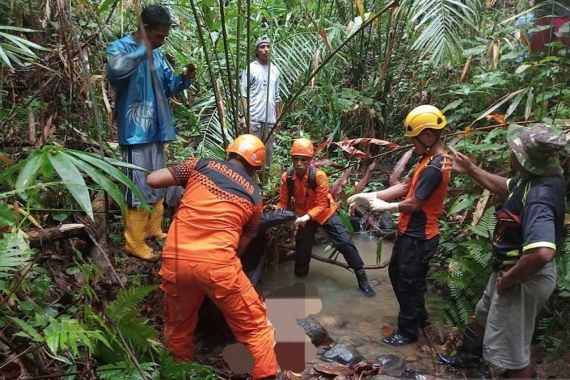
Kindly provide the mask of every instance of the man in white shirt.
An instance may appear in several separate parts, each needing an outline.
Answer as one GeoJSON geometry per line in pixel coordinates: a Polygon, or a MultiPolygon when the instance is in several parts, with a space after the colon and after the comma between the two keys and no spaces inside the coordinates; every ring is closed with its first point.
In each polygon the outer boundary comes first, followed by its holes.
{"type": "MultiPolygon", "coordinates": [[[[250,72],[249,121],[249,133],[256,135],[265,142],[265,139],[272,129],[280,115],[279,79],[280,75],[279,68],[270,62],[271,44],[270,39],[266,36],[262,36],[257,39],[256,44],[256,59],[249,64],[250,72]]],[[[244,111],[248,109],[248,74],[246,69],[241,73],[241,87],[242,103],[244,111]]],[[[268,170],[271,164],[273,153],[273,133],[265,143],[266,149],[266,155],[265,166],[268,170]]],[[[246,116],[245,114],[240,117],[240,126],[243,133],[246,133],[246,116]]],[[[280,123],[275,126],[275,131],[280,130],[280,123]]]]}

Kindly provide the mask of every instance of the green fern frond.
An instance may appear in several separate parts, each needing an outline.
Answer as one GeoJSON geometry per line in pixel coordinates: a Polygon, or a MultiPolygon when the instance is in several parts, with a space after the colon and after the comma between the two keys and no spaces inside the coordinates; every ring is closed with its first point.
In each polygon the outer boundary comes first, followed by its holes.
{"type": "Polygon", "coordinates": [[[0,291],[6,291],[6,284],[5,280],[9,280],[14,274],[30,260],[33,252],[30,248],[23,232],[19,230],[5,234],[0,241],[0,291]]]}
{"type": "MultiPolygon", "coordinates": [[[[131,362],[120,361],[113,363],[104,365],[97,367],[97,373],[100,378],[106,380],[139,380],[142,378],[139,370],[135,364],[131,362]]],[[[141,369],[146,372],[156,372],[157,364],[153,362],[143,362],[139,364],[141,369]]]]}
{"type": "Polygon", "coordinates": [[[171,355],[165,353],[162,357],[160,364],[160,378],[166,380],[179,380],[193,379],[214,380],[218,379],[212,367],[195,363],[175,363],[171,355]]]}
{"type": "Polygon", "coordinates": [[[140,348],[139,352],[144,352],[149,346],[149,340],[158,339],[159,333],[148,321],[147,319],[139,316],[137,312],[133,312],[128,314],[118,326],[123,336],[127,341],[132,342],[132,344],[135,349],[140,348]]]}
{"type": "Polygon", "coordinates": [[[495,207],[491,207],[486,209],[481,218],[476,226],[471,226],[468,228],[479,236],[483,238],[490,238],[493,234],[496,223],[495,211],[495,207]]]}
{"type": "Polygon", "coordinates": [[[155,286],[137,286],[122,291],[118,294],[116,299],[112,302],[109,305],[106,312],[107,316],[116,322],[120,322],[128,315],[133,312],[143,299],[155,289],[155,286]]]}

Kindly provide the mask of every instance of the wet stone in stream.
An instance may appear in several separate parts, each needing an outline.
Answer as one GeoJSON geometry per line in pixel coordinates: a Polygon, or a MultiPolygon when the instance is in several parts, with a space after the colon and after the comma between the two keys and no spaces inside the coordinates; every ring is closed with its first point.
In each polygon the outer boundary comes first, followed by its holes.
{"type": "Polygon", "coordinates": [[[325,352],[323,356],[326,360],[333,361],[344,364],[354,364],[359,362],[364,359],[357,349],[347,346],[343,344],[338,344],[329,350],[325,352]]]}
{"type": "Polygon", "coordinates": [[[335,343],[329,335],[326,329],[321,326],[319,322],[312,317],[305,317],[307,318],[297,319],[297,323],[302,327],[307,335],[310,339],[313,344],[317,347],[330,345],[335,343]]]}
{"type": "Polygon", "coordinates": [[[406,365],[405,361],[401,358],[395,355],[389,354],[385,355],[381,355],[377,357],[375,362],[383,366],[385,375],[394,376],[400,377],[406,369],[406,365]]]}

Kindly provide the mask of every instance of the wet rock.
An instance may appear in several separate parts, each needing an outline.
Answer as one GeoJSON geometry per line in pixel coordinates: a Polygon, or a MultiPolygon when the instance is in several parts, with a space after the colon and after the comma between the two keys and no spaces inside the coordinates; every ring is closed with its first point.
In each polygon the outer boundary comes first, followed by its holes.
{"type": "Polygon", "coordinates": [[[370,380],[390,380],[397,379],[396,377],[385,375],[376,375],[372,377],[371,376],[370,380]]]}
{"type": "Polygon", "coordinates": [[[417,374],[415,370],[411,368],[405,368],[403,372],[402,370],[401,377],[403,378],[412,379],[416,379],[417,374]]]}
{"type": "Polygon", "coordinates": [[[457,368],[449,366],[448,365],[445,369],[445,374],[454,377],[464,377],[462,371],[457,368]]]}
{"type": "Polygon", "coordinates": [[[322,346],[334,344],[333,339],[329,335],[326,329],[322,327],[318,321],[311,317],[307,317],[305,318],[297,319],[297,324],[301,326],[309,337],[312,343],[317,347],[322,346]]]}
{"type": "Polygon", "coordinates": [[[421,374],[417,374],[415,377],[416,380],[435,380],[438,378],[432,375],[421,374]]]}
{"type": "Polygon", "coordinates": [[[326,352],[323,356],[326,360],[333,361],[344,364],[353,364],[357,363],[363,359],[362,355],[356,349],[343,344],[338,344],[326,352]]]}
{"type": "Polygon", "coordinates": [[[406,369],[406,365],[405,361],[401,358],[395,355],[391,354],[381,355],[377,357],[375,361],[379,364],[383,366],[385,374],[391,376],[401,376],[405,369],[406,369]]]}

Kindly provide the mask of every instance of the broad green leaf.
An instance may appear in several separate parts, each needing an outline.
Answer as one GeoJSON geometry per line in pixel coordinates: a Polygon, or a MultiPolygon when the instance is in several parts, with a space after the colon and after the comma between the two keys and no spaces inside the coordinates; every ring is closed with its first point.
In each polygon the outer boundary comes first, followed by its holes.
{"type": "Polygon", "coordinates": [[[122,167],[135,170],[141,171],[146,173],[150,172],[146,169],[139,166],[122,161],[106,157],[104,157],[104,160],[110,164],[114,166],[122,167]]]}
{"type": "Polygon", "coordinates": [[[99,5],[98,9],[98,13],[101,13],[105,11],[118,1],[123,1],[121,0],[105,0],[99,5]]]}
{"type": "Polygon", "coordinates": [[[71,155],[63,152],[61,152],[62,155],[71,162],[74,162],[75,166],[88,175],[96,183],[105,191],[110,195],[115,202],[124,210],[127,206],[127,205],[124,199],[124,196],[120,189],[97,169],[86,162],[71,155]]]}
{"type": "Polygon", "coordinates": [[[487,51],[488,47],[487,45],[480,45],[469,49],[467,49],[463,52],[463,56],[466,57],[470,56],[468,55],[473,55],[473,56],[485,53],[487,51]]]}
{"type": "Polygon", "coordinates": [[[41,167],[46,162],[45,158],[46,152],[45,150],[35,150],[25,161],[24,159],[25,164],[21,170],[15,185],[16,190],[21,191],[25,188],[29,186],[36,178],[37,174],[41,167]]]}
{"type": "Polygon", "coordinates": [[[51,334],[46,336],[46,343],[48,347],[52,352],[53,353],[57,355],[59,347],[59,342],[60,336],[57,334],[51,334]]]}
{"type": "Polygon", "coordinates": [[[444,114],[447,111],[456,109],[457,107],[463,103],[463,99],[458,99],[448,104],[443,110],[444,114]]]}
{"type": "Polygon", "coordinates": [[[118,169],[113,166],[105,161],[100,159],[99,157],[91,154],[79,151],[67,149],[66,152],[77,157],[98,168],[123,184],[129,188],[140,201],[144,199],[140,191],[128,177],[118,169]]]}
{"type": "Polygon", "coordinates": [[[0,48],[0,57],[5,64],[12,69],[13,67],[10,61],[10,60],[4,51],[4,50],[1,45],[0,48]]]}
{"type": "Polygon", "coordinates": [[[0,35],[1,35],[12,41],[16,43],[20,46],[24,46],[29,47],[40,50],[49,51],[49,49],[48,49],[28,40],[17,36],[1,32],[0,31],[0,35]]]}
{"type": "Polygon", "coordinates": [[[90,196],[88,188],[80,172],[74,164],[74,161],[70,161],[67,157],[57,150],[52,152],[48,153],[48,159],[58,174],[62,179],[63,182],[79,205],[87,214],[92,219],[94,219],[90,196]]]}
{"type": "Polygon", "coordinates": [[[5,25],[0,25],[0,30],[11,30],[21,32],[38,32],[38,30],[36,30],[25,28],[11,26],[5,25]]]}
{"type": "Polygon", "coordinates": [[[450,208],[448,211],[448,214],[452,214],[460,212],[471,207],[476,199],[475,195],[470,194],[466,194],[459,197],[450,208]]]}

